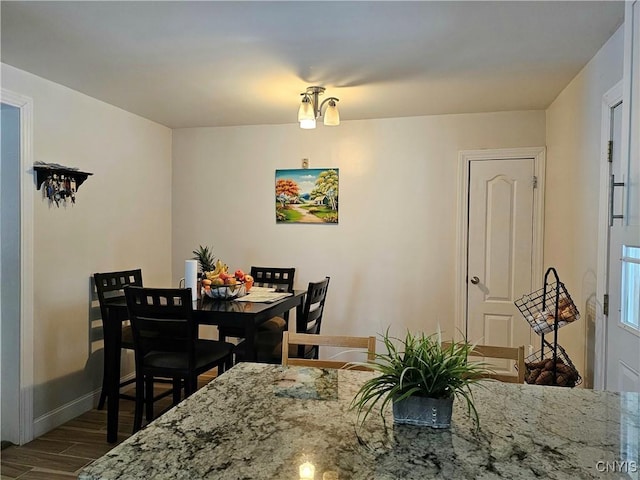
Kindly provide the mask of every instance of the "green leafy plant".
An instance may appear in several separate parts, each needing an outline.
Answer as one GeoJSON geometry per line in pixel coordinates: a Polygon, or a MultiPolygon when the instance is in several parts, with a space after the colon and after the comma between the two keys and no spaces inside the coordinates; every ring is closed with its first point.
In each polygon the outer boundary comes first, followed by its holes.
{"type": "Polygon", "coordinates": [[[212,271],[215,269],[215,257],[212,250],[208,246],[204,246],[200,245],[198,249],[193,251],[194,256],[193,259],[198,260],[202,273],[212,271]]]}
{"type": "Polygon", "coordinates": [[[374,360],[366,365],[381,374],[364,383],[352,401],[351,408],[356,410],[363,423],[375,406],[379,405],[380,415],[384,418],[384,412],[390,402],[399,401],[411,396],[418,396],[442,399],[456,397],[465,401],[469,413],[479,427],[479,419],[470,386],[484,379],[485,375],[492,372],[482,363],[468,361],[468,356],[475,346],[465,341],[443,346],[440,332],[428,336],[423,333],[413,334],[408,331],[404,339],[390,337],[388,328],[386,333],[380,336],[388,353],[376,353],[374,360]]]}

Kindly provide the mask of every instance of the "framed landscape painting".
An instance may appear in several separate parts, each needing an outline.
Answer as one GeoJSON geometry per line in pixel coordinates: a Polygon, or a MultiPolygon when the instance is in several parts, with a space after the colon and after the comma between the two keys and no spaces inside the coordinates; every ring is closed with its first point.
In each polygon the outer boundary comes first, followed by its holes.
{"type": "Polygon", "coordinates": [[[301,223],[338,224],[338,210],[339,198],[338,194],[339,172],[338,168],[328,168],[326,169],[296,169],[276,170],[275,177],[275,191],[276,223],[301,223]]]}

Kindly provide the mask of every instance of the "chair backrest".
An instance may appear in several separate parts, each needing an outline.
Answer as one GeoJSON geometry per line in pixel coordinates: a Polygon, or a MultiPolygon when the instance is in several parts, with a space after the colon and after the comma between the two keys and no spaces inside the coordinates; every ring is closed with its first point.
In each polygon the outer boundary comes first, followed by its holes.
{"type": "MultiPolygon", "coordinates": [[[[320,334],[325,304],[330,277],[326,276],[325,279],[319,282],[309,282],[302,314],[300,318],[296,318],[296,333],[316,334],[320,334]]],[[[303,345],[299,345],[297,357],[318,358],[319,349],[317,345],[312,347],[311,349],[307,348],[303,345]]]]}
{"type": "Polygon", "coordinates": [[[189,357],[189,369],[193,368],[195,364],[195,342],[198,332],[197,325],[192,318],[192,308],[191,289],[166,289],[156,288],[126,287],[124,290],[132,328],[137,367],[149,352],[176,352],[187,353],[189,357]]]}
{"type": "Polygon", "coordinates": [[[128,286],[136,286],[141,287],[143,286],[141,269],[128,270],[112,272],[98,273],[93,273],[94,281],[100,307],[101,315],[104,322],[107,318],[108,313],[105,300],[111,298],[124,297],[124,288],[128,286]]]}
{"type": "Polygon", "coordinates": [[[254,280],[254,285],[262,287],[267,287],[279,289],[288,292],[293,292],[295,268],[258,267],[252,265],[250,273],[254,280]]]}
{"type": "MultiPolygon", "coordinates": [[[[476,345],[470,355],[476,357],[483,357],[499,359],[515,360],[515,364],[517,371],[517,375],[512,375],[495,373],[486,375],[487,378],[492,378],[503,382],[516,383],[524,383],[525,373],[525,346],[513,347],[508,347],[484,345],[476,345]]],[[[443,342],[441,347],[448,348],[451,344],[451,342],[443,342]]]]}
{"type": "Polygon", "coordinates": [[[282,365],[286,366],[290,365],[307,366],[322,368],[344,368],[345,366],[350,369],[361,370],[371,370],[363,365],[354,365],[350,362],[330,360],[323,360],[303,358],[295,358],[289,356],[289,345],[311,345],[317,347],[321,346],[338,347],[344,347],[362,349],[366,349],[367,355],[367,361],[373,361],[375,358],[375,350],[376,340],[374,336],[366,337],[342,336],[332,336],[313,334],[295,333],[287,331],[283,332],[282,351],[282,365]]]}

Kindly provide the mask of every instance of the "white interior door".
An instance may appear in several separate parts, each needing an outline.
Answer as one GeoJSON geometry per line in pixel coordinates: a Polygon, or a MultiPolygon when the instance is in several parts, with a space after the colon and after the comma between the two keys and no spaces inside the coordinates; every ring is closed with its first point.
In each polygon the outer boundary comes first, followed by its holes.
{"type": "MultiPolygon", "coordinates": [[[[515,300],[532,291],[534,213],[534,158],[516,158],[510,159],[471,161],[469,169],[467,289],[467,338],[470,342],[501,346],[530,345],[531,328],[514,305],[515,300]]],[[[515,373],[512,361],[491,360],[492,368],[498,373],[515,373]]]]}

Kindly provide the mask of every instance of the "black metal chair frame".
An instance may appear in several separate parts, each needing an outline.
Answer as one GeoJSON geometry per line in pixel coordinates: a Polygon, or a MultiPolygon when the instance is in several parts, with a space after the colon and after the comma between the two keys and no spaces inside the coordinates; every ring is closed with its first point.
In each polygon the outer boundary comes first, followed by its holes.
{"type": "MultiPolygon", "coordinates": [[[[250,275],[254,278],[254,286],[274,288],[288,292],[293,292],[294,286],[295,268],[263,267],[251,266],[250,275]]],[[[231,327],[224,327],[219,329],[219,338],[224,341],[227,337],[244,338],[244,329],[235,329],[231,327]]],[[[286,325],[288,325],[289,317],[289,312],[285,312],[283,316],[286,325]]],[[[262,326],[258,326],[258,331],[264,330],[266,325],[262,326]]],[[[270,322],[268,320],[265,324],[270,322]]]]}
{"type": "MultiPolygon", "coordinates": [[[[296,319],[296,333],[320,334],[325,304],[330,279],[327,275],[323,281],[309,283],[301,315],[298,315],[296,319]]],[[[262,332],[257,335],[258,355],[258,361],[270,363],[281,363],[281,355],[282,333],[272,332],[262,332]]],[[[297,345],[296,358],[318,359],[319,355],[319,346],[297,345]]]]}
{"type": "MultiPolygon", "coordinates": [[[[319,282],[310,282],[308,287],[302,314],[301,318],[296,318],[296,333],[316,334],[320,334],[325,304],[330,278],[328,275],[325,279],[319,282]]],[[[310,348],[304,345],[298,345],[298,358],[308,358],[319,359],[319,348],[317,345],[310,348]]]]}
{"type": "MultiPolygon", "coordinates": [[[[141,269],[134,269],[114,272],[94,273],[94,283],[100,307],[104,336],[107,337],[107,332],[110,327],[109,323],[109,311],[107,305],[107,299],[112,298],[124,297],[124,288],[127,286],[143,286],[141,269]]],[[[107,396],[108,363],[104,360],[102,387],[100,396],[97,408],[101,411],[104,407],[107,396]]],[[[131,350],[134,348],[130,325],[126,325],[122,327],[123,332],[121,344],[121,348],[131,350]]],[[[135,378],[120,382],[120,387],[126,386],[135,382],[135,378]]],[[[136,400],[133,396],[120,393],[118,397],[130,400],[136,400]]],[[[105,344],[105,350],[111,347],[105,344]]],[[[117,375],[120,372],[110,372],[117,375]]]]}
{"type": "Polygon", "coordinates": [[[153,384],[156,377],[172,378],[174,383],[174,405],[180,399],[175,393],[175,386],[183,382],[186,398],[197,389],[197,376],[217,366],[219,375],[232,365],[233,345],[226,342],[198,339],[198,325],[193,316],[191,289],[173,289],[126,287],[125,294],[134,338],[136,370],[136,404],[134,416],[134,432],[140,429],[142,424],[142,411],[146,404],[147,417],[150,421],[153,417],[153,384]]]}

